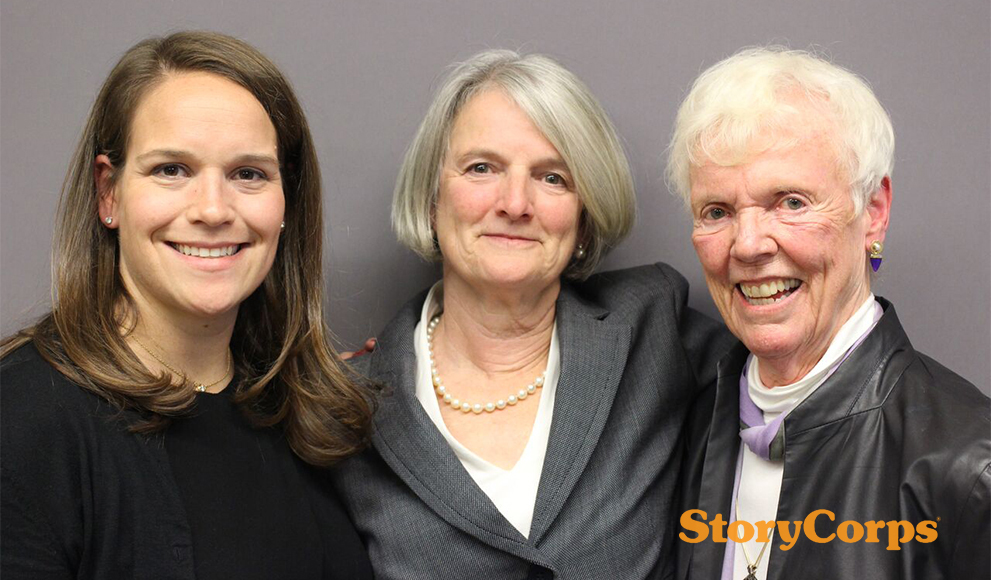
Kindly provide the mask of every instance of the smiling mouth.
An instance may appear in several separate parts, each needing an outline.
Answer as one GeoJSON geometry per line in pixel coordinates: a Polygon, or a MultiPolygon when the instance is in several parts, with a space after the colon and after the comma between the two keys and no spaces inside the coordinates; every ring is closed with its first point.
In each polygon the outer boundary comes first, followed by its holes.
{"type": "Polygon", "coordinates": [[[768,305],[773,304],[789,296],[802,286],[802,281],[797,279],[779,279],[767,281],[756,285],[751,285],[744,283],[737,284],[737,286],[747,302],[752,305],[768,305]]]}
{"type": "Polygon", "coordinates": [[[208,248],[176,243],[168,241],[168,245],[181,254],[192,257],[205,258],[218,258],[231,256],[238,253],[246,244],[237,244],[208,248]]]}

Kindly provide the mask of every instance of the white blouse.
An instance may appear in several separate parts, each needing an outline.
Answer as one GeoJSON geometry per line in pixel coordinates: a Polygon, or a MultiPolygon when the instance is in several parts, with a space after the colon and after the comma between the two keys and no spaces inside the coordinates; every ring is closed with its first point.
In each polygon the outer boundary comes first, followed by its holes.
{"type": "MultiPolygon", "coordinates": [[[[540,390],[539,407],[527,445],[517,463],[508,471],[488,462],[460,443],[448,430],[441,415],[440,404],[432,382],[426,332],[428,323],[441,309],[443,290],[442,282],[437,282],[428,294],[421,313],[421,318],[414,331],[414,345],[417,362],[416,397],[432,421],[448,443],[471,477],[505,518],[526,538],[529,534],[551,426],[555,396],[560,372],[560,351],[556,321],[553,329],[544,386],[540,390]]],[[[485,421],[484,412],[477,420],[485,421]]],[[[454,392],[464,392],[455,387],[454,392]]],[[[507,409],[499,412],[513,412],[507,409]]]]}

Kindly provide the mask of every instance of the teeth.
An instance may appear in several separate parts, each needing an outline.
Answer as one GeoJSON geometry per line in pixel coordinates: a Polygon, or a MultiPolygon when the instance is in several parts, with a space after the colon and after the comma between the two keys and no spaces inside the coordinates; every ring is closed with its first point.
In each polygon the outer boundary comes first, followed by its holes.
{"type": "Polygon", "coordinates": [[[203,258],[214,258],[230,256],[239,251],[240,245],[232,245],[224,247],[214,248],[204,248],[180,244],[172,244],[174,248],[184,255],[203,258]]]}
{"type": "Polygon", "coordinates": [[[799,279],[779,279],[755,285],[740,284],[739,287],[750,303],[758,305],[770,304],[776,301],[770,297],[780,292],[783,292],[795,288],[800,285],[799,279]]]}

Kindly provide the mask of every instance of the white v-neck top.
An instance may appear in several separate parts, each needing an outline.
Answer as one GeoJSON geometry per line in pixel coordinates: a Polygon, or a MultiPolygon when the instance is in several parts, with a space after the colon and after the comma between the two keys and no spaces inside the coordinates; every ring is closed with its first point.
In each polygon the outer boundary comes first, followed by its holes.
{"type": "MultiPolygon", "coordinates": [[[[506,519],[525,537],[529,536],[537,493],[547,448],[556,391],[560,373],[560,352],[556,320],[553,329],[544,386],[540,389],[539,407],[527,445],[517,463],[508,471],[488,462],[460,443],[448,430],[441,414],[439,398],[433,387],[428,351],[426,329],[429,322],[442,308],[443,282],[437,282],[429,292],[421,312],[421,318],[414,331],[414,345],[417,363],[416,396],[423,408],[450,446],[468,473],[506,519]]],[[[449,391],[463,398],[469,389],[454,385],[448,385],[449,391]]],[[[484,423],[487,412],[474,417],[484,423]]],[[[494,413],[514,412],[511,407],[494,413]]]]}

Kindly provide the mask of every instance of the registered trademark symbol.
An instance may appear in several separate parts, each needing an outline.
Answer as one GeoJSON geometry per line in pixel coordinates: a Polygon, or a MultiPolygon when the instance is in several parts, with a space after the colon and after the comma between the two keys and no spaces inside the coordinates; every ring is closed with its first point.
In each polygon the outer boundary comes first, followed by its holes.
{"type": "Polygon", "coordinates": [[[937,521],[941,521],[941,518],[939,517],[937,517],[937,521]]]}

